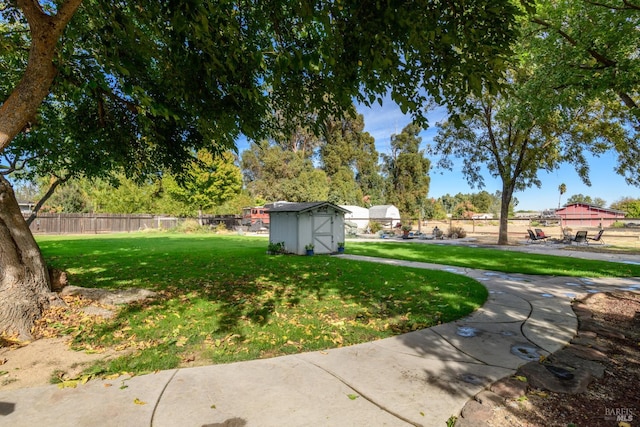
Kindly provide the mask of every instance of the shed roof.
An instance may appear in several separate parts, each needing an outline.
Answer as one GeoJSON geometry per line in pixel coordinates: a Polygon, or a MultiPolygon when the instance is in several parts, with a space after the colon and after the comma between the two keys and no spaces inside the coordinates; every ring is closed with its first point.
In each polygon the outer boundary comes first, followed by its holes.
{"type": "Polygon", "coordinates": [[[349,213],[350,211],[332,203],[328,202],[310,202],[296,203],[290,202],[292,203],[283,203],[268,209],[268,213],[277,212],[305,212],[316,209],[321,207],[328,206],[332,207],[335,209],[344,213],[349,213]]]}

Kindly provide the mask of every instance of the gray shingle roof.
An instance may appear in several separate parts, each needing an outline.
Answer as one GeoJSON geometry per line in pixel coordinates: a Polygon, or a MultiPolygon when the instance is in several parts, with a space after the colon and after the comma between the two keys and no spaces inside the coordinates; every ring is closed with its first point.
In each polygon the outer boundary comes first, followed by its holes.
{"type": "Polygon", "coordinates": [[[350,212],[350,211],[328,202],[304,202],[302,203],[279,203],[277,206],[268,208],[268,212],[303,212],[315,209],[324,206],[330,206],[334,208],[339,211],[346,213],[350,212]]]}

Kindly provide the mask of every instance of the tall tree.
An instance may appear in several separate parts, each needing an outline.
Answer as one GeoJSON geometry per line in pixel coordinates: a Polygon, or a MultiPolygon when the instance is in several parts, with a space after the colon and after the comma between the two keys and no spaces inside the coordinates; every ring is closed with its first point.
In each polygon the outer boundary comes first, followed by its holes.
{"type": "MultiPolygon", "coordinates": [[[[122,121],[129,130],[127,137],[113,141],[123,154],[131,153],[128,173],[145,173],[164,165],[179,170],[193,151],[204,147],[216,153],[233,147],[240,132],[256,141],[294,123],[303,111],[323,120],[348,108],[353,101],[373,103],[391,88],[392,99],[418,116],[425,98],[461,100],[470,89],[479,92],[485,84],[495,88],[516,31],[514,6],[507,0],[441,3],[418,0],[399,3],[348,1],[334,2],[294,2],[279,0],[267,2],[139,1],[134,3],[91,0],[62,0],[56,1],[18,0],[3,3],[0,13],[0,68],[20,70],[4,74],[0,112],[0,153],[4,152],[19,133],[36,126],[39,106],[51,93],[72,106],[83,100],[94,105],[95,120],[87,120],[78,128],[89,136],[122,121]],[[276,121],[271,111],[280,112],[276,121]]],[[[52,297],[44,261],[20,214],[10,183],[0,175],[0,267],[4,273],[0,281],[0,331],[29,337],[31,324],[52,297]]],[[[80,137],[67,155],[80,158],[86,141],[80,137]]],[[[72,127],[80,116],[73,114],[64,120],[72,127]]]]}
{"type": "Polygon", "coordinates": [[[186,171],[175,179],[169,177],[164,183],[169,196],[197,211],[199,219],[204,211],[214,206],[219,205],[237,195],[242,190],[242,175],[240,170],[235,164],[235,156],[228,152],[216,158],[208,150],[200,149],[195,159],[186,171]]]}
{"type": "Polygon", "coordinates": [[[558,209],[560,209],[561,205],[561,199],[563,194],[566,193],[567,188],[566,185],[567,184],[561,183],[558,188],[559,194],[559,198],[558,209]]]}
{"type": "Polygon", "coordinates": [[[485,213],[489,212],[494,199],[493,195],[484,190],[477,193],[471,194],[470,197],[471,202],[477,210],[477,212],[481,212],[485,213]]]}
{"type": "Polygon", "coordinates": [[[582,146],[591,146],[595,149],[604,136],[592,131],[584,132],[593,122],[594,116],[586,110],[575,116],[563,118],[553,114],[540,118],[526,112],[527,101],[518,97],[517,88],[514,82],[514,90],[508,97],[487,95],[481,98],[469,97],[470,106],[458,116],[459,120],[442,123],[431,147],[431,153],[442,156],[438,163],[440,167],[452,169],[452,156],[463,161],[463,173],[471,187],[484,187],[482,167],[486,167],[491,175],[500,179],[502,184],[501,195],[500,223],[498,244],[508,244],[508,218],[514,192],[533,185],[540,186],[538,175],[539,170],[553,171],[563,162],[574,162],[581,178],[588,183],[588,165],[582,152],[582,146]]]}
{"type": "MultiPolygon", "coordinates": [[[[128,178],[123,172],[118,173],[114,173],[110,179],[80,179],[79,181],[88,197],[93,212],[102,213],[134,214],[145,213],[156,213],[155,204],[161,190],[160,182],[159,178],[152,179],[148,179],[142,182],[128,178]]],[[[161,212],[164,213],[173,213],[171,212],[161,212]]]]}
{"type": "Polygon", "coordinates": [[[575,194],[569,197],[566,204],[570,204],[581,203],[588,204],[600,207],[604,207],[606,205],[606,201],[599,197],[592,198],[592,196],[580,194],[575,194]]]}
{"type": "Polygon", "coordinates": [[[430,160],[425,157],[425,151],[420,149],[421,139],[418,135],[421,130],[420,126],[415,123],[411,123],[404,128],[400,134],[391,136],[391,153],[382,155],[387,187],[386,199],[388,203],[395,204],[403,215],[415,218],[421,218],[424,213],[424,206],[429,189],[430,179],[429,174],[430,160]]]}
{"type": "Polygon", "coordinates": [[[425,210],[424,214],[425,214],[424,218],[429,219],[434,219],[441,220],[446,218],[447,214],[440,198],[436,200],[436,199],[432,198],[428,198],[425,203],[424,210],[425,210]]]}
{"type": "Polygon", "coordinates": [[[331,118],[324,124],[323,143],[320,148],[320,160],[322,167],[331,181],[329,192],[329,200],[335,203],[355,205],[362,205],[364,195],[371,199],[379,200],[381,195],[381,178],[379,173],[378,162],[379,155],[375,147],[375,142],[373,138],[368,132],[364,132],[364,120],[363,115],[346,115],[341,119],[331,118]]]}
{"type": "Polygon", "coordinates": [[[640,199],[636,199],[629,197],[625,197],[611,204],[611,208],[625,212],[625,217],[630,218],[640,218],[640,199]]]}
{"type": "Polygon", "coordinates": [[[262,145],[251,144],[250,148],[242,153],[242,167],[245,185],[253,198],[260,198],[271,202],[281,200],[285,200],[293,202],[301,202],[327,200],[329,191],[329,184],[325,172],[314,167],[313,162],[301,153],[283,149],[281,145],[263,143],[262,145]]]}

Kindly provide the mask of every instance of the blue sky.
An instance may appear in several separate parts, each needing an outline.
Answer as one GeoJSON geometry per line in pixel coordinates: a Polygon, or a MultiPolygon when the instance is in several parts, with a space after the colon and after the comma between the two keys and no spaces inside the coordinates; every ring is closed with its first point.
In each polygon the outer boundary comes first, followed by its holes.
{"type": "MultiPolygon", "coordinates": [[[[615,174],[616,153],[608,153],[598,158],[589,157],[591,187],[584,185],[572,165],[562,165],[560,169],[551,173],[540,172],[541,188],[533,187],[523,192],[518,192],[513,195],[520,201],[515,210],[541,210],[558,207],[559,196],[558,187],[565,182],[568,191],[562,196],[562,204],[572,195],[581,194],[604,199],[608,205],[624,197],[640,198],[640,188],[627,185],[622,176],[615,174]]],[[[376,104],[371,107],[360,106],[357,111],[364,116],[365,130],[375,138],[377,150],[381,153],[388,153],[390,149],[390,138],[392,134],[399,133],[411,120],[409,116],[402,114],[398,106],[387,98],[382,106],[376,104]]],[[[472,189],[463,176],[461,165],[457,164],[452,171],[438,169],[432,164],[429,197],[437,198],[445,194],[470,193],[481,191],[480,189],[472,189]]],[[[444,117],[444,112],[437,110],[430,115],[430,127],[420,134],[424,148],[431,142],[436,132],[435,124],[444,117]]],[[[501,189],[501,182],[490,177],[488,172],[485,176],[485,190],[491,193],[501,189]]]]}

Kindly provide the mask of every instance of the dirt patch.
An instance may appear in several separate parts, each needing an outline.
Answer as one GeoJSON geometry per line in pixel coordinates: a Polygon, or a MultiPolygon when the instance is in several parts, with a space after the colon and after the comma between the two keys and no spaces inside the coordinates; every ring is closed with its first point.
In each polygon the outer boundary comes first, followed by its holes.
{"type": "Polygon", "coordinates": [[[116,352],[112,351],[103,351],[99,353],[90,353],[75,351],[69,348],[69,337],[42,338],[23,346],[16,345],[0,348],[0,389],[4,390],[47,385],[51,383],[52,378],[58,378],[62,379],[75,378],[86,368],[96,361],[107,359],[114,356],[116,352]]]}
{"type": "Polygon", "coordinates": [[[94,324],[104,322],[116,315],[120,305],[155,297],[155,293],[144,290],[126,290],[110,291],[67,286],[59,293],[65,305],[50,307],[36,323],[32,332],[34,338],[33,342],[23,343],[0,338],[0,390],[40,386],[50,384],[52,380],[65,381],[77,378],[87,368],[96,362],[123,356],[130,350],[118,350],[101,347],[86,349],[82,351],[72,350],[71,345],[74,336],[67,335],[69,330],[82,331],[77,326],[89,327],[94,324]]]}
{"type": "Polygon", "coordinates": [[[574,303],[574,309],[579,319],[579,333],[570,345],[544,360],[522,368],[514,377],[506,379],[492,386],[490,391],[471,402],[455,426],[522,427],[547,426],[568,426],[593,427],[612,426],[625,427],[638,425],[640,418],[640,307],[640,293],[624,292],[616,292],[590,295],[580,302],[574,303]],[[510,388],[511,393],[501,393],[507,386],[517,382],[525,383],[527,387],[510,388]],[[498,395],[497,403],[481,398],[487,394],[498,395]],[[587,382],[583,384],[572,384],[578,382],[587,382]]]}

